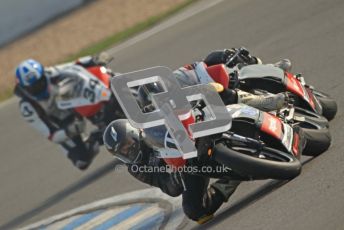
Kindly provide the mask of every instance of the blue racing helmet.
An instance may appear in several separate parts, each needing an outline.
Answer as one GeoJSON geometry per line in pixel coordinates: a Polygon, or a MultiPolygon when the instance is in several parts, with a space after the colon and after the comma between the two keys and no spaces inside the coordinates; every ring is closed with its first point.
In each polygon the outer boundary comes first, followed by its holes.
{"type": "Polygon", "coordinates": [[[41,63],[38,62],[32,59],[28,59],[19,64],[19,65],[16,70],[16,76],[18,84],[37,100],[41,100],[45,99],[49,97],[48,86],[47,79],[44,74],[44,68],[41,63]]]}

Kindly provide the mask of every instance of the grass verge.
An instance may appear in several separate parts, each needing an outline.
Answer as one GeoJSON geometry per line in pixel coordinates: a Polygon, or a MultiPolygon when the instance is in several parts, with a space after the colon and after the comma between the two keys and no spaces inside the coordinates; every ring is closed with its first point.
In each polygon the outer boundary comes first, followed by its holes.
{"type": "Polygon", "coordinates": [[[13,94],[13,88],[6,88],[8,87],[4,88],[1,92],[0,90],[0,102],[10,98],[13,94]]]}

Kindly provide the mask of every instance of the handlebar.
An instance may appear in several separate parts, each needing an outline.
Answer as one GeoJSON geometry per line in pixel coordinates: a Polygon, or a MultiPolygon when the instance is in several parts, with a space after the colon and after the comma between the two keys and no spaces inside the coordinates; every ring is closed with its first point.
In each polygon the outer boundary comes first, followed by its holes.
{"type": "Polygon", "coordinates": [[[235,59],[240,58],[243,62],[248,63],[250,61],[251,57],[249,54],[249,52],[246,48],[242,47],[241,47],[239,48],[238,48],[234,54],[227,60],[225,64],[226,66],[230,66],[234,60],[237,60],[235,59]]]}

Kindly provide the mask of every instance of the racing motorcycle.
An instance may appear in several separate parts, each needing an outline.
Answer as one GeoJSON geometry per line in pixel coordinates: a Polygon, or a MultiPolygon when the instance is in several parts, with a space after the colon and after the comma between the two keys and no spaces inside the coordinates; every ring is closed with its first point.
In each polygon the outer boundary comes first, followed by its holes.
{"type": "Polygon", "coordinates": [[[313,156],[317,156],[326,151],[330,147],[331,143],[331,136],[328,127],[328,121],[323,117],[317,114],[301,108],[295,107],[291,104],[277,111],[272,111],[268,113],[273,114],[284,122],[289,124],[292,126],[297,126],[301,128],[303,132],[306,143],[303,151],[303,155],[313,156]]]}
{"type": "Polygon", "coordinates": [[[67,64],[63,68],[64,79],[58,83],[59,93],[56,102],[59,109],[63,110],[70,109],[74,110],[77,117],[87,119],[98,128],[91,135],[97,136],[97,139],[102,140],[102,133],[104,129],[112,120],[125,117],[124,116],[123,112],[112,92],[110,88],[110,79],[116,74],[112,72],[113,71],[105,66],[113,59],[103,53],[99,56],[91,57],[95,60],[89,64],[89,60],[85,66],[82,62],[82,58],[81,57],[77,63],[67,64]]]}
{"type": "MultiPolygon", "coordinates": [[[[261,111],[257,109],[244,104],[234,104],[226,106],[228,115],[231,119],[231,128],[226,132],[196,139],[195,144],[198,153],[197,157],[185,160],[182,153],[178,150],[173,139],[170,135],[165,126],[161,126],[145,129],[143,135],[145,143],[149,146],[169,165],[176,167],[181,167],[185,165],[194,166],[204,165],[214,167],[218,165],[223,165],[230,168],[230,173],[213,173],[205,174],[202,171],[202,176],[213,177],[233,177],[241,180],[262,179],[291,179],[297,176],[301,171],[301,164],[299,160],[302,153],[307,144],[303,130],[299,124],[304,122],[304,126],[313,124],[312,121],[300,118],[295,115],[293,108],[286,108],[273,114],[261,111]]],[[[198,101],[193,107],[192,112],[190,117],[184,118],[182,122],[186,130],[189,130],[189,125],[202,121],[206,121],[212,114],[203,101],[198,101]]],[[[145,92],[141,99],[144,98],[147,102],[141,102],[141,106],[152,101],[148,97],[149,94],[162,92],[157,88],[150,85],[148,87],[142,86],[139,90],[139,95],[145,92]]],[[[143,109],[144,112],[151,112],[155,110],[151,106],[148,111],[143,109]]],[[[322,126],[315,123],[314,126],[321,128],[322,126]]],[[[219,83],[211,83],[213,86],[219,83]]]]}
{"type": "MultiPolygon", "coordinates": [[[[167,164],[176,167],[181,167],[184,165],[206,165],[210,166],[219,165],[223,165],[229,168],[229,172],[204,174],[201,176],[215,177],[220,178],[225,177],[236,178],[241,180],[274,179],[291,179],[299,175],[301,171],[301,164],[299,160],[303,150],[305,143],[304,135],[302,129],[284,122],[277,117],[271,114],[243,104],[227,105],[228,116],[232,118],[231,127],[228,131],[222,133],[196,139],[194,144],[197,148],[198,157],[184,160],[183,155],[178,151],[171,137],[164,126],[160,126],[144,130],[144,139],[147,144],[158,153],[158,156],[163,158],[167,164]]],[[[193,107],[192,116],[181,122],[186,127],[196,122],[207,120],[208,112],[207,106],[200,103],[193,107]]]]}
{"type": "MultiPolygon", "coordinates": [[[[324,117],[314,112],[298,107],[294,106],[294,100],[287,99],[288,104],[284,107],[276,111],[269,111],[269,113],[278,118],[283,122],[295,127],[297,126],[303,130],[305,142],[305,147],[303,151],[303,155],[316,156],[324,152],[328,149],[331,143],[331,136],[328,128],[329,124],[328,120],[324,117]]],[[[228,73],[222,64],[218,64],[203,69],[208,72],[214,82],[210,83],[214,86],[221,86],[228,85],[228,73]]],[[[150,93],[158,93],[163,91],[162,87],[156,83],[141,86],[138,90],[138,102],[142,108],[151,104],[151,100],[150,93]]],[[[269,92],[262,90],[254,90],[250,92],[259,95],[269,95],[269,92]]],[[[202,63],[195,68],[202,68],[202,63]]],[[[221,93],[222,87],[214,87],[219,89],[221,93]]]]}
{"type": "MultiPolygon", "coordinates": [[[[334,99],[333,99],[328,95],[316,89],[312,86],[306,83],[304,77],[300,74],[293,74],[283,70],[271,64],[255,64],[253,65],[238,65],[233,68],[230,75],[232,87],[238,87],[244,91],[259,90],[265,90],[272,93],[288,92],[289,96],[293,98],[295,106],[308,110],[323,116],[330,120],[334,118],[337,112],[337,105],[334,99]]],[[[228,58],[224,64],[229,67],[233,67],[233,64],[239,59],[242,63],[246,63],[247,51],[245,48],[239,48],[233,55],[228,58]]]]}

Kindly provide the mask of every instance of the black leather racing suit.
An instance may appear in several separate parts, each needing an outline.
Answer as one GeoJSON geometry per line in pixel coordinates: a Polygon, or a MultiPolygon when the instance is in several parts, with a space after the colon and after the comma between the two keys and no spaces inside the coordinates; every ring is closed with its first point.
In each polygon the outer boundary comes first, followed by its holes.
{"type": "MultiPolygon", "coordinates": [[[[238,180],[220,179],[209,185],[209,177],[194,174],[173,172],[138,172],[138,167],[148,166],[152,167],[166,166],[166,163],[161,159],[154,157],[151,149],[142,140],[141,149],[143,152],[142,156],[148,156],[139,164],[133,164],[128,166],[129,173],[139,180],[152,186],[159,187],[165,193],[171,196],[175,197],[182,194],[183,202],[183,209],[185,214],[191,219],[196,221],[205,216],[211,215],[225,202],[229,199],[240,183],[238,180]]],[[[199,75],[197,69],[197,63],[182,67],[175,71],[174,73],[182,87],[195,84],[200,81],[199,75]]],[[[235,53],[235,49],[211,52],[204,61],[208,66],[212,65],[225,63],[229,56],[235,53]]],[[[237,103],[238,99],[236,90],[227,89],[219,94],[226,104],[237,103]]],[[[246,64],[257,64],[259,59],[249,56],[245,62],[246,64]]],[[[238,64],[245,61],[236,58],[233,63],[238,64]]]]}
{"type": "Polygon", "coordinates": [[[160,158],[155,157],[152,149],[147,146],[143,141],[141,145],[142,156],[145,156],[141,163],[128,165],[128,170],[130,174],[142,182],[156,187],[160,188],[162,192],[174,197],[182,195],[182,204],[184,212],[189,218],[196,221],[205,216],[213,214],[222,204],[228,200],[241,181],[223,179],[219,179],[209,186],[209,178],[205,176],[189,174],[190,173],[168,172],[157,172],[152,170],[144,172],[144,169],[139,172],[138,168],[146,166],[151,167],[157,167],[166,166],[166,163],[160,158]]]}

